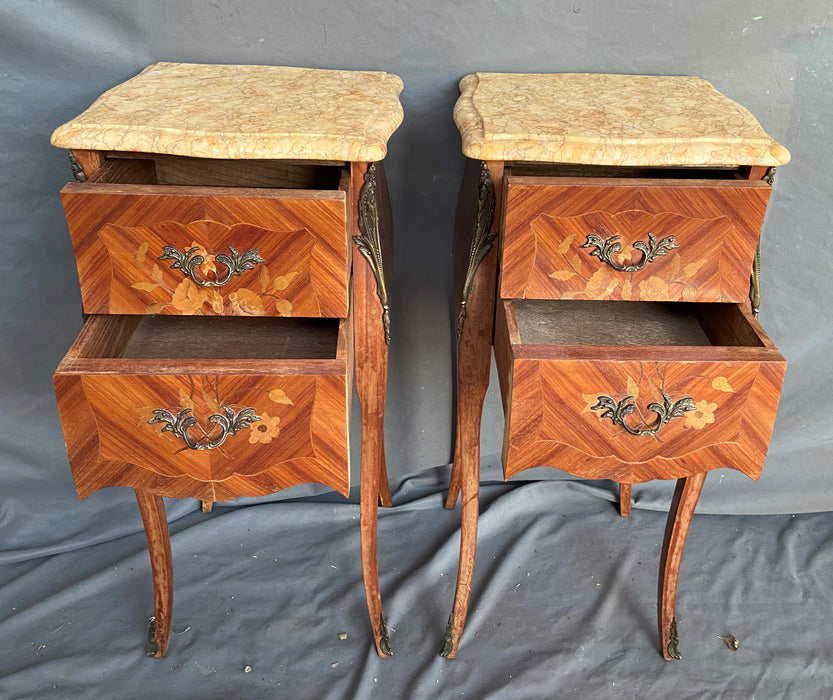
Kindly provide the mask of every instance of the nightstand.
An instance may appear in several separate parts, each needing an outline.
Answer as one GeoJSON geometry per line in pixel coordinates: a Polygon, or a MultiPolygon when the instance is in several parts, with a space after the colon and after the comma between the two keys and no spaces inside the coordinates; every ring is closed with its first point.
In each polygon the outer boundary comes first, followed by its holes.
{"type": "Polygon", "coordinates": [[[284,67],[158,63],[101,96],[86,112],[54,131],[52,144],[69,149],[76,180],[60,192],[79,273],[85,325],[53,377],[70,465],[80,498],[108,485],[134,488],[148,539],[154,583],[154,613],[149,630],[149,655],[163,657],[169,641],[172,600],[172,560],[163,497],[194,497],[209,511],[212,503],[241,496],[262,496],[299,483],[320,482],[347,496],[350,487],[349,422],[354,369],[362,416],[361,549],[367,601],[377,652],[391,654],[380,599],[376,558],[376,504],[390,505],[385,466],[383,432],[389,332],[391,225],[383,164],[388,139],[402,119],[400,78],[387,73],[316,70],[284,67]]]}
{"type": "Polygon", "coordinates": [[[677,575],[688,529],[707,471],[726,466],[758,479],[766,456],[786,363],[756,321],[760,296],[758,242],[775,166],[789,162],[789,153],[766,134],[751,114],[699,78],[571,74],[477,74],[464,77],[454,115],[468,160],[458,206],[455,237],[458,300],[457,431],[448,509],[462,490],[461,558],[454,606],[441,654],[455,657],[466,618],[474,563],[478,508],[480,416],[489,378],[490,349],[494,346],[505,416],[503,467],[507,479],[531,467],[552,466],[579,477],[619,481],[621,515],[630,513],[630,484],[656,479],[677,479],[660,564],[658,614],[661,651],[665,659],[679,658],[675,604],[677,575]]]}

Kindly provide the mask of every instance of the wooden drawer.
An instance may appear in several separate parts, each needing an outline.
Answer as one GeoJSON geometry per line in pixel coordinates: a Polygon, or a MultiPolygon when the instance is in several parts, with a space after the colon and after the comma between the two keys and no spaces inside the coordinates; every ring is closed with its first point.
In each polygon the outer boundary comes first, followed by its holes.
{"type": "Polygon", "coordinates": [[[552,466],[584,478],[606,478],[628,483],[658,478],[676,478],[720,467],[734,468],[757,480],[760,474],[771,434],[785,369],[785,360],[743,306],[731,304],[517,300],[504,302],[496,321],[495,347],[506,418],[503,459],[506,479],[529,467],[552,466]]]}
{"type": "Polygon", "coordinates": [[[71,469],[81,498],[104,486],[123,485],[170,497],[194,497],[209,501],[264,495],[303,482],[320,482],[346,495],[349,490],[348,432],[352,374],[352,344],[350,319],[208,318],[115,315],[90,317],[53,377],[71,469]]]}
{"type": "Polygon", "coordinates": [[[349,261],[346,210],[349,173],[341,167],[287,165],[277,162],[210,161],[159,157],[155,159],[109,159],[87,182],[66,184],[61,193],[77,264],[85,313],[337,317],[347,317],[349,261]],[[224,182],[242,186],[203,186],[224,182]]]}
{"type": "Polygon", "coordinates": [[[739,180],[735,171],[673,171],[669,174],[712,175],[714,179],[581,177],[508,176],[500,297],[505,298],[634,300],[708,302],[742,302],[748,297],[750,272],[771,187],[763,181],[739,180]]]}

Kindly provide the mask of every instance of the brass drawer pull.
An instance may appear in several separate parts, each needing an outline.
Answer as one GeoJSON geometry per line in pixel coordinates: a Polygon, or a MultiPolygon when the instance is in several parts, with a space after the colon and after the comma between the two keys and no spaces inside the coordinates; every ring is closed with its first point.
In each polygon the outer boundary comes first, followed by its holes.
{"type": "Polygon", "coordinates": [[[663,425],[668,423],[674,418],[683,416],[686,412],[696,410],[696,406],[692,397],[686,396],[674,402],[668,395],[663,394],[663,403],[654,402],[647,405],[647,409],[657,414],[658,420],[653,428],[640,430],[631,427],[625,422],[625,418],[636,411],[636,407],[633,396],[627,396],[617,403],[611,396],[602,395],[598,396],[598,403],[590,410],[603,410],[601,418],[610,418],[614,425],[621,425],[629,434],[637,436],[653,436],[657,434],[663,425]]]}
{"type": "Polygon", "coordinates": [[[197,273],[197,269],[205,260],[204,256],[197,253],[199,247],[193,247],[183,252],[172,246],[163,246],[163,255],[158,257],[159,262],[170,259],[176,261],[171,265],[171,269],[180,269],[184,275],[198,285],[206,287],[219,287],[228,283],[233,276],[240,276],[244,271],[252,269],[259,263],[265,263],[264,259],[260,257],[259,250],[255,249],[246,250],[242,255],[233,247],[229,245],[230,255],[220,254],[215,257],[216,261],[221,263],[227,267],[225,278],[213,280],[201,278],[197,273]]]}
{"type": "Polygon", "coordinates": [[[627,265],[620,265],[613,261],[612,256],[621,253],[622,245],[618,240],[620,235],[612,235],[605,239],[595,233],[588,234],[585,243],[579,247],[584,248],[591,248],[590,257],[595,256],[615,270],[622,272],[634,272],[643,269],[647,263],[653,262],[657,257],[666,255],[668,251],[680,247],[676,242],[676,236],[672,235],[658,239],[650,231],[648,235],[648,242],[642,241],[635,242],[632,247],[642,252],[642,258],[638,263],[627,265]]]}
{"type": "Polygon", "coordinates": [[[262,420],[259,416],[255,414],[255,408],[248,407],[236,412],[230,407],[223,405],[221,414],[213,414],[208,418],[209,422],[219,425],[222,429],[220,435],[213,441],[206,436],[198,441],[192,440],[187,430],[197,424],[197,419],[191,413],[192,409],[188,408],[181,410],[175,416],[171,411],[164,409],[153,409],[154,417],[148,422],[151,424],[166,423],[161,432],[171,432],[177,437],[181,438],[189,449],[196,450],[208,450],[216,448],[222,445],[228,436],[234,435],[240,430],[250,428],[250,423],[262,420]]]}

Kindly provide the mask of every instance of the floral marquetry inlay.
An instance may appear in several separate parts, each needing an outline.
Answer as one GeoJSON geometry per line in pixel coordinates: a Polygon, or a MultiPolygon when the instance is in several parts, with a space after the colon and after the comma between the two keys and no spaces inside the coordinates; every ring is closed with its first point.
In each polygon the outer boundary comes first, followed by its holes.
{"type": "Polygon", "coordinates": [[[721,246],[733,230],[732,223],[725,217],[707,220],[666,213],[655,215],[639,211],[627,211],[618,213],[592,212],[581,216],[563,217],[539,216],[530,224],[535,246],[521,250],[521,242],[507,237],[506,249],[512,253],[517,270],[525,269],[525,278],[507,280],[503,284],[517,283],[523,297],[532,298],[648,300],[659,301],[702,301],[704,295],[719,295],[713,301],[720,300],[723,276],[720,263],[721,246]]]}
{"type": "Polygon", "coordinates": [[[111,297],[121,298],[128,287],[139,313],[198,315],[294,316],[294,303],[300,298],[308,313],[318,311],[315,298],[305,288],[310,285],[309,271],[300,269],[314,248],[315,240],[306,230],[279,233],[244,224],[229,226],[206,219],[186,225],[171,221],[147,227],[106,226],[98,233],[112,261],[111,297]],[[240,254],[241,245],[258,245],[240,254]],[[276,250],[276,239],[287,246],[282,250],[276,250]],[[189,267],[187,260],[198,263],[189,267]]]}

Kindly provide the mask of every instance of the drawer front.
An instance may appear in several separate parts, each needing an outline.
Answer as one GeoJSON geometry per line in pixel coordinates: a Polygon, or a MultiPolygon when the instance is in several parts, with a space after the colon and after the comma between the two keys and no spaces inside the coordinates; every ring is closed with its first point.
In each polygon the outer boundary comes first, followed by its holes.
{"type": "Polygon", "coordinates": [[[168,497],[191,497],[214,501],[269,494],[299,483],[319,482],[347,495],[349,491],[349,457],[350,343],[349,320],[340,322],[338,355],[330,359],[300,359],[176,360],[110,357],[109,347],[123,345],[127,316],[93,316],[53,376],[68,456],[79,495],[82,499],[99,488],[118,485],[139,488],[168,497]]]}
{"type": "Polygon", "coordinates": [[[302,192],[222,188],[188,188],[188,194],[176,187],[72,183],[63,189],[62,198],[77,263],[85,313],[347,317],[348,251],[346,229],[346,201],[344,191],[302,192]]]}
{"type": "Polygon", "coordinates": [[[498,321],[496,351],[506,414],[504,465],[506,479],[531,467],[552,466],[584,478],[606,478],[628,483],[673,478],[724,467],[734,468],[757,480],[760,475],[773,426],[786,364],[774,347],[747,348],[735,347],[578,347],[526,346],[510,342],[506,317],[498,321]]]}
{"type": "Polygon", "coordinates": [[[606,180],[600,179],[509,177],[502,259],[501,298],[650,300],[659,301],[742,302],[748,296],[750,271],[770,191],[767,183],[746,181],[660,180],[606,180]]]}

